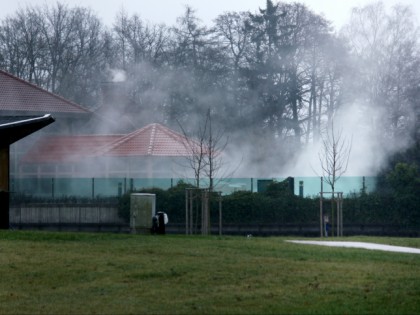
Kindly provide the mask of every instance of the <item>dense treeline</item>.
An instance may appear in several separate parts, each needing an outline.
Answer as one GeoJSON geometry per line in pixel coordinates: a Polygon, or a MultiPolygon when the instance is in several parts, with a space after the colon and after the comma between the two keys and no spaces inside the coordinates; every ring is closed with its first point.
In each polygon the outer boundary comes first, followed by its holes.
{"type": "Polygon", "coordinates": [[[0,68],[94,110],[102,104],[101,91],[104,82],[118,81],[124,86],[127,103],[124,110],[130,113],[132,125],[140,127],[149,122],[160,122],[176,128],[180,122],[189,131],[195,128],[194,123],[211,108],[215,126],[224,126],[234,149],[252,143],[252,149],[246,152],[248,165],[254,165],[258,176],[269,176],[279,168],[284,167],[301,148],[317,140],[327,125],[340,111],[361,112],[366,119],[355,123],[354,128],[373,128],[370,137],[378,154],[395,150],[394,143],[405,145],[418,137],[420,82],[420,57],[415,19],[407,6],[395,6],[388,13],[380,2],[354,10],[348,24],[339,33],[331,27],[330,22],[300,3],[278,3],[268,0],[265,8],[255,8],[256,12],[230,12],[219,16],[212,25],[203,25],[192,8],[187,7],[183,16],[172,26],[149,24],[134,13],[118,12],[111,27],[105,26],[91,10],[83,7],[71,7],[59,2],[52,6],[29,6],[0,21],[0,68]],[[265,174],[262,165],[270,164],[270,171],[265,174]]]}

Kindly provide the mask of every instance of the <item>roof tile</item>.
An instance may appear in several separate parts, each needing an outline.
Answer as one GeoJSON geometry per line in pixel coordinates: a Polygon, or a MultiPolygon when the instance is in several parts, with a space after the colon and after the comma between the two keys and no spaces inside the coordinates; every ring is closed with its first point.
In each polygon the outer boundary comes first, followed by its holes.
{"type": "Polygon", "coordinates": [[[78,113],[82,114],[91,113],[88,109],[45,90],[37,86],[12,75],[4,71],[0,70],[0,111],[26,112],[57,113],[78,113]]]}
{"type": "Polygon", "coordinates": [[[21,162],[28,163],[57,162],[75,161],[75,162],[87,157],[102,156],[116,156],[120,157],[139,156],[159,156],[163,157],[186,156],[191,155],[190,151],[185,147],[185,137],[181,134],[174,131],[160,124],[150,124],[127,135],[99,135],[65,136],[50,136],[40,139],[28,152],[23,158],[21,162]]]}

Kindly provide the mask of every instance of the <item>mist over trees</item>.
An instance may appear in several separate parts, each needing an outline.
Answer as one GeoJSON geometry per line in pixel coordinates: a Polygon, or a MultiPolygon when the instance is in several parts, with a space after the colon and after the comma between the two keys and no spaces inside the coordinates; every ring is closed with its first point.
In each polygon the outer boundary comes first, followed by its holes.
{"type": "MultiPolygon", "coordinates": [[[[376,145],[377,154],[391,154],[419,140],[420,55],[417,24],[409,7],[398,5],[387,11],[381,2],[354,9],[349,23],[339,32],[331,27],[330,22],[300,3],[284,3],[267,0],[265,8],[256,8],[256,13],[244,12],[230,12],[220,15],[211,26],[204,25],[193,8],[187,6],[175,25],[152,25],[135,13],[117,12],[112,27],[106,27],[90,9],[83,7],[71,7],[59,2],[52,6],[29,6],[0,21],[0,68],[93,110],[99,108],[103,102],[101,90],[106,82],[117,81],[124,86],[125,102],[124,110],[129,114],[132,125],[139,127],[152,122],[163,123],[175,129],[181,124],[187,133],[197,130],[197,126],[211,107],[213,128],[223,127],[224,132],[229,135],[231,155],[241,149],[241,156],[246,155],[244,166],[251,176],[272,176],[281,172],[306,146],[318,141],[339,111],[355,107],[369,117],[369,123],[354,128],[374,128],[369,137],[376,145]],[[116,79],[115,73],[122,73],[122,78],[116,79]]],[[[362,139],[354,139],[355,146],[362,139]]]]}

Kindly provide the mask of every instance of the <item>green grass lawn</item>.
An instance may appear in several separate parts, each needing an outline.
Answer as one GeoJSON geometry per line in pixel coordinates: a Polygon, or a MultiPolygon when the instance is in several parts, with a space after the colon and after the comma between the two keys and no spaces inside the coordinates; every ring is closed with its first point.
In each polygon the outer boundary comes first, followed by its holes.
{"type": "MultiPolygon", "coordinates": [[[[420,255],[395,253],[360,249],[336,248],[286,243],[284,238],[207,237],[178,235],[152,236],[109,234],[63,233],[4,231],[0,234],[0,314],[50,313],[57,314],[253,314],[369,314],[420,314],[420,255]]],[[[351,237],[345,240],[375,242],[379,243],[420,248],[420,239],[351,237]]]]}

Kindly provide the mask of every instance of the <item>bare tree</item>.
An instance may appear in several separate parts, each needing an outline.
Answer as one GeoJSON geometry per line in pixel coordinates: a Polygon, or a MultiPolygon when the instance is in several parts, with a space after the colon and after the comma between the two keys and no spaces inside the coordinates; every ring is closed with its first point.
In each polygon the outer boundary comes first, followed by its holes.
{"type": "Polygon", "coordinates": [[[0,26],[0,53],[3,57],[0,66],[15,75],[30,82],[42,85],[42,80],[43,76],[42,71],[39,66],[41,60],[45,57],[43,48],[44,44],[41,32],[40,25],[41,17],[34,8],[28,7],[27,8],[18,10],[15,15],[6,18],[0,26]]]}
{"type": "Polygon", "coordinates": [[[184,136],[184,146],[191,154],[186,157],[188,163],[188,167],[192,169],[194,173],[196,187],[200,188],[200,182],[203,176],[208,179],[208,187],[209,191],[213,191],[216,184],[215,180],[218,175],[221,178],[226,177],[221,172],[224,166],[222,154],[228,143],[228,139],[222,129],[218,128],[215,129],[213,125],[211,110],[208,109],[205,116],[204,123],[199,125],[197,129],[197,132],[194,137],[191,137],[182,125],[178,122],[184,136]]]}
{"type": "MultiPolygon", "coordinates": [[[[336,183],[347,170],[352,146],[352,139],[348,140],[343,134],[342,130],[335,130],[333,120],[326,132],[322,137],[322,150],[319,154],[319,158],[324,180],[331,188],[332,197],[331,202],[331,221],[334,222],[335,187],[336,183]]],[[[332,224],[332,235],[334,235],[334,224],[332,224]]]]}
{"type": "Polygon", "coordinates": [[[236,12],[221,14],[216,20],[216,27],[215,25],[216,32],[223,47],[225,47],[233,64],[233,70],[236,74],[239,70],[241,63],[245,62],[244,60],[247,47],[249,45],[250,35],[250,29],[245,26],[249,17],[248,13],[244,12],[236,13],[236,12]]]}
{"type": "Polygon", "coordinates": [[[351,75],[350,81],[355,83],[350,88],[354,95],[358,95],[361,104],[377,109],[372,116],[373,127],[380,131],[379,141],[386,141],[395,140],[401,142],[401,135],[407,137],[414,124],[413,116],[413,110],[418,104],[417,100],[413,101],[410,97],[410,92],[417,88],[420,77],[419,66],[420,61],[418,52],[419,42],[418,37],[419,31],[411,8],[403,5],[396,5],[387,11],[383,2],[376,2],[360,8],[353,8],[350,23],[343,28],[343,35],[348,41],[350,51],[354,56],[354,62],[350,67],[356,70],[351,75]]]}
{"type": "Polygon", "coordinates": [[[196,137],[193,138],[189,136],[188,132],[182,125],[178,120],[178,124],[184,136],[184,140],[183,144],[185,148],[191,154],[187,156],[186,155],[186,159],[188,166],[194,173],[195,185],[198,189],[200,186],[200,181],[203,173],[206,166],[206,158],[205,160],[206,151],[205,138],[207,134],[207,120],[204,125],[198,127],[198,131],[196,137]]]}
{"type": "Polygon", "coordinates": [[[116,40],[118,49],[121,54],[121,64],[123,69],[127,70],[130,65],[136,64],[147,61],[153,64],[160,64],[167,48],[169,32],[167,28],[163,25],[154,25],[144,22],[136,13],[130,17],[123,9],[118,13],[113,30],[116,36],[116,40]]]}
{"type": "Polygon", "coordinates": [[[101,73],[104,68],[103,39],[103,29],[100,20],[94,15],[90,9],[79,7],[70,8],[64,4],[57,2],[54,6],[29,6],[19,10],[0,24],[0,63],[0,67],[17,76],[71,100],[86,105],[94,105],[101,78],[101,73]]]}
{"type": "Polygon", "coordinates": [[[214,182],[216,176],[219,175],[224,165],[222,157],[222,153],[226,147],[228,143],[228,138],[224,136],[224,131],[219,128],[216,130],[213,129],[212,118],[210,109],[208,109],[206,116],[207,135],[205,139],[206,163],[206,167],[204,171],[206,175],[209,180],[209,190],[213,192],[215,183],[214,182]]]}
{"type": "MultiPolygon", "coordinates": [[[[221,128],[214,129],[212,122],[212,113],[210,107],[206,112],[203,124],[199,125],[197,136],[193,139],[187,135],[187,133],[180,123],[178,123],[184,135],[185,140],[184,145],[187,150],[192,153],[187,158],[188,164],[194,172],[197,190],[195,192],[196,196],[190,195],[190,198],[195,198],[201,201],[202,233],[207,234],[211,226],[210,219],[210,208],[211,200],[215,197],[214,190],[216,176],[219,176],[224,164],[222,158],[222,153],[227,146],[228,140],[224,135],[224,133],[221,128]],[[208,189],[200,190],[200,180],[203,175],[208,179],[208,189]]],[[[221,209],[219,205],[219,226],[221,226],[221,209]]],[[[195,218],[198,218],[199,214],[198,208],[195,209],[195,218]]],[[[192,217],[186,221],[192,219],[192,217]]]]}

